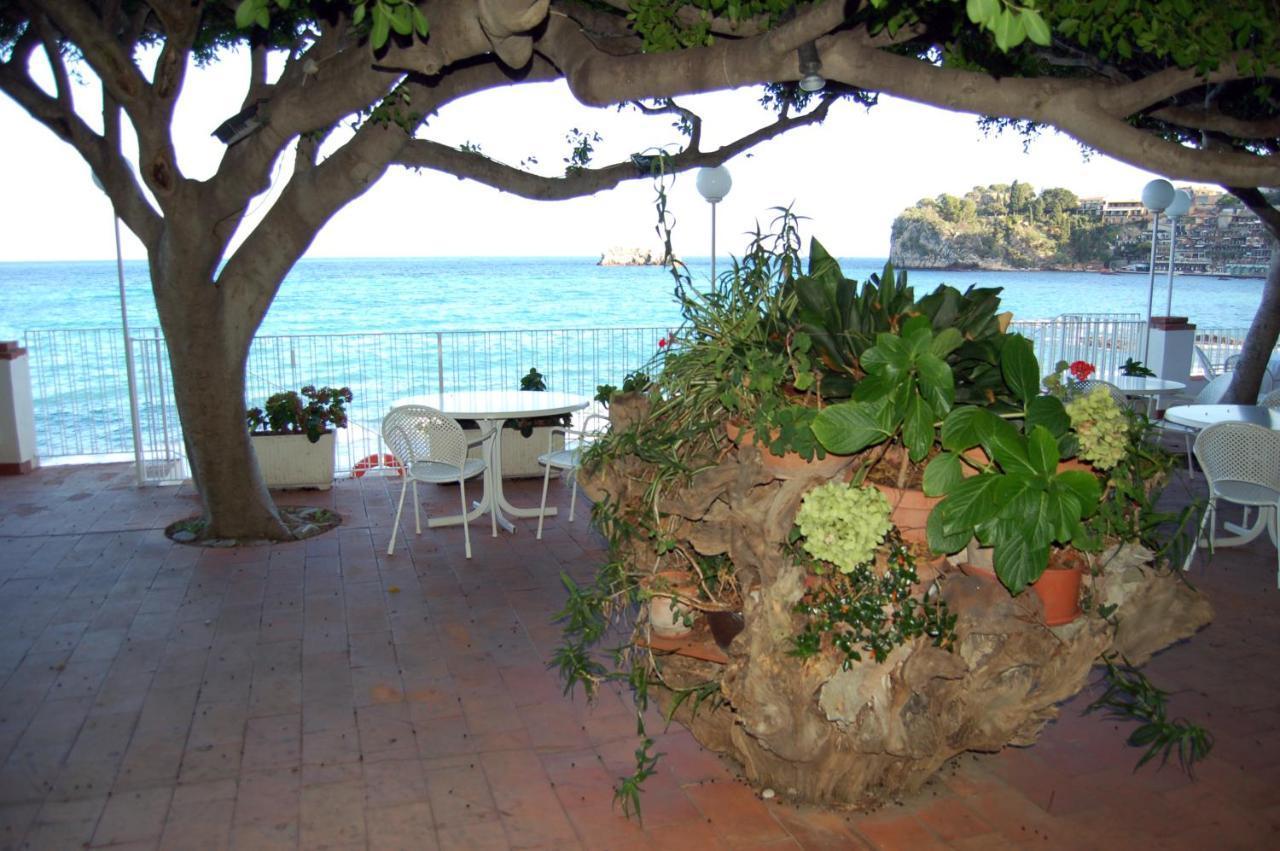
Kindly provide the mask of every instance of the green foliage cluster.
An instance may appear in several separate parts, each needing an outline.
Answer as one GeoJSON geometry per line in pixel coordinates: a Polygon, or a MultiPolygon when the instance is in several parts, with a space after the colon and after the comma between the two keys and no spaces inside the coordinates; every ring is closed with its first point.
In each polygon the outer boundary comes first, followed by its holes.
{"type": "Polygon", "coordinates": [[[923,199],[895,219],[892,229],[893,256],[937,253],[946,245],[953,255],[968,255],[996,265],[1019,268],[1034,268],[1059,265],[1105,265],[1113,256],[1113,245],[1120,237],[1122,228],[1101,223],[1094,217],[1080,212],[1078,196],[1063,188],[1050,188],[1037,195],[1031,185],[1015,181],[1010,185],[998,184],[972,189],[961,198],[949,194],[923,199]]]}
{"type": "MultiPolygon", "coordinates": [[[[607,407],[618,392],[626,393],[641,392],[647,389],[652,382],[648,374],[643,370],[636,370],[625,375],[622,382],[621,389],[614,385],[608,384],[598,385],[594,400],[602,403],[607,407]]],[[[661,342],[665,343],[665,339],[661,342]]]]}
{"type": "Polygon", "coordinates": [[[914,558],[899,539],[890,543],[885,571],[878,577],[871,564],[861,564],[851,571],[838,573],[822,584],[808,591],[796,605],[795,611],[804,617],[804,627],[791,639],[792,655],[802,658],[818,655],[826,642],[842,656],[841,669],[848,670],[868,653],[878,662],[883,662],[893,649],[917,638],[928,637],[938,647],[949,649],[956,639],[955,627],[957,616],[949,612],[944,600],[918,599],[912,595],[913,586],[918,582],[914,558]]]}
{"type": "Polygon", "coordinates": [[[301,392],[286,391],[274,394],[267,398],[263,406],[247,408],[246,420],[249,431],[267,434],[305,434],[313,444],[331,427],[345,427],[347,423],[346,404],[352,400],[353,394],[349,388],[322,387],[318,389],[310,384],[301,388],[301,392]]]}
{"type": "Polygon", "coordinates": [[[547,387],[544,375],[537,370],[536,367],[531,367],[529,371],[521,377],[519,384],[519,389],[523,391],[545,391],[547,387]]]}

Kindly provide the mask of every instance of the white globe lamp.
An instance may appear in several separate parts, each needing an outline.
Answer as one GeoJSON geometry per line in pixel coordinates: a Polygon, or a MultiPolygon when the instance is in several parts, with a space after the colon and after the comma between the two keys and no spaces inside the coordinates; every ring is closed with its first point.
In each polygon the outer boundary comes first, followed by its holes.
{"type": "Polygon", "coordinates": [[[707,201],[713,204],[720,202],[726,197],[732,186],[732,179],[728,169],[723,165],[713,167],[701,168],[696,179],[696,185],[699,192],[707,201]]]}
{"type": "Polygon", "coordinates": [[[700,169],[696,179],[696,185],[697,189],[704,199],[711,204],[711,279],[713,287],[716,280],[716,205],[726,197],[732,186],[732,179],[728,169],[723,165],[713,167],[707,167],[700,169]]]}
{"type": "Polygon", "coordinates": [[[1142,193],[1142,203],[1150,211],[1157,213],[1165,211],[1174,200],[1175,190],[1169,181],[1162,179],[1155,179],[1146,184],[1142,193]]]}

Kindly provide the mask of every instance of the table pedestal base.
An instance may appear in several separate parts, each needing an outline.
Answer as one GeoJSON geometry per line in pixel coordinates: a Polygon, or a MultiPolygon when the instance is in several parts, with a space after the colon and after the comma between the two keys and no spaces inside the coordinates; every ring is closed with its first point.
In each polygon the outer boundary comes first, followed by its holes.
{"type": "MultiPolygon", "coordinates": [[[[519,518],[537,518],[541,512],[536,508],[522,508],[514,506],[506,499],[500,470],[495,462],[501,455],[502,429],[498,421],[480,421],[481,439],[487,446],[486,466],[482,478],[484,490],[481,499],[474,502],[472,510],[466,514],[430,518],[427,524],[429,528],[459,525],[477,520],[487,511],[493,512],[497,524],[510,533],[515,531],[515,526],[506,515],[519,518]]],[[[547,507],[544,516],[554,516],[558,513],[556,507],[547,507]]]]}

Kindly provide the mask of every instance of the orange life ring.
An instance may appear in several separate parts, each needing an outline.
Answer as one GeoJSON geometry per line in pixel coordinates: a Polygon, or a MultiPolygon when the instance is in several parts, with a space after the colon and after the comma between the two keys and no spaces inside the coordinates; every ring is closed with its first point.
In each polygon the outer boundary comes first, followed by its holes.
{"type": "Polygon", "coordinates": [[[395,469],[400,477],[404,476],[403,465],[392,454],[385,453],[380,456],[376,454],[368,456],[360,460],[353,467],[352,474],[356,479],[364,476],[367,471],[379,467],[390,469],[395,469]]]}

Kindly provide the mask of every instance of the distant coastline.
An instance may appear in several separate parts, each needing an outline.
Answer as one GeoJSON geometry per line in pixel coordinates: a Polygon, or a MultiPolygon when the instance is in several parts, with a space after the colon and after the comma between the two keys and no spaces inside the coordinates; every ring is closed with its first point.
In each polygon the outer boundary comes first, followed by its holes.
{"type": "MultiPolygon", "coordinates": [[[[1082,273],[1108,275],[1141,275],[1146,276],[1150,273],[1144,268],[1111,269],[1070,265],[1047,265],[1031,267],[1018,267],[998,264],[974,263],[932,264],[915,262],[908,264],[895,264],[895,267],[909,271],[946,272],[1053,273],[1082,273]]],[[[1184,271],[1179,269],[1175,274],[1180,278],[1184,277],[1229,280],[1265,280],[1266,276],[1262,274],[1242,274],[1184,271]]],[[[1157,277],[1163,279],[1167,274],[1167,269],[1157,269],[1157,277]]]]}

